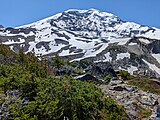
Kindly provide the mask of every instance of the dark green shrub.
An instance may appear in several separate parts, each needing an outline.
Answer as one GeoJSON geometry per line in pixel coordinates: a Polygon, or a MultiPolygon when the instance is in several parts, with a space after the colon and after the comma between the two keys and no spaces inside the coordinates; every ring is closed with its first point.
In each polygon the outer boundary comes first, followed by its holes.
{"type": "Polygon", "coordinates": [[[108,74],[105,78],[105,83],[109,84],[108,83],[110,82],[111,78],[110,74],[109,76],[108,74]]]}
{"type": "Polygon", "coordinates": [[[121,70],[120,73],[121,78],[124,80],[128,80],[130,75],[128,72],[129,71],[121,70]]]}

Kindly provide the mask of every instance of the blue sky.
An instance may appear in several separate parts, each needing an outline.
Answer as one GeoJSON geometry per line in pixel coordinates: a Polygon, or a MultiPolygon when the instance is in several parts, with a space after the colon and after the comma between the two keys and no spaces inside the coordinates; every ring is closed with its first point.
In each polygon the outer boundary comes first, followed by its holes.
{"type": "Polygon", "coordinates": [[[59,12],[63,12],[64,10],[73,9],[88,9],[93,8],[112,13],[120,17],[122,20],[135,22],[144,25],[152,26],[160,28],[160,0],[0,0],[0,24],[1,24],[6,27],[14,27],[34,22],[39,20],[53,15],[59,12]]]}

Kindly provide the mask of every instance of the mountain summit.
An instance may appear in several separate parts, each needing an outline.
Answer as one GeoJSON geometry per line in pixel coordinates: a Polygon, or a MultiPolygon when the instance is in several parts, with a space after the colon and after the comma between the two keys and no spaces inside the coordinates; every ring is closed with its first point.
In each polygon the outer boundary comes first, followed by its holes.
{"type": "Polygon", "coordinates": [[[122,20],[118,17],[112,14],[93,9],[85,10],[73,10],[68,10],[50,17],[31,24],[22,26],[15,28],[6,28],[0,29],[0,42],[3,44],[9,45],[13,51],[18,52],[19,48],[23,46],[26,53],[30,52],[34,52],[38,56],[52,56],[58,53],[61,57],[62,56],[68,57],[71,61],[78,61],[84,59],[88,59],[94,62],[108,62],[112,63],[115,69],[123,69],[128,70],[131,74],[136,73],[150,74],[154,76],[160,75],[160,29],[155,28],[137,24],[132,22],[127,22],[122,20]]]}
{"type": "Polygon", "coordinates": [[[42,26],[41,26],[43,23],[43,26],[50,24],[49,26],[52,27],[57,27],[66,30],[73,31],[81,35],[89,37],[103,37],[111,39],[122,37],[128,37],[136,35],[137,36],[143,36],[151,38],[160,38],[160,30],[155,28],[150,27],[141,25],[131,22],[126,22],[121,20],[121,19],[114,15],[106,12],[99,12],[101,11],[95,9],[83,10],[76,10],[72,9],[74,10],[68,10],[62,13],[59,13],[53,16],[48,18],[34,23],[29,25],[24,26],[26,27],[30,27],[38,29],[41,29],[42,26]]]}

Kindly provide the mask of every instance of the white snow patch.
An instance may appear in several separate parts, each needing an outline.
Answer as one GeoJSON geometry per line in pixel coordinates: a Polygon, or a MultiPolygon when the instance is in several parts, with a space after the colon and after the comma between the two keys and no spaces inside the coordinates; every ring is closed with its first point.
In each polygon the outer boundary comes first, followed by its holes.
{"type": "Polygon", "coordinates": [[[142,59],[149,67],[150,69],[156,72],[160,75],[160,68],[159,68],[154,64],[152,64],[143,59],[142,59]]]}
{"type": "Polygon", "coordinates": [[[104,44],[100,44],[96,46],[89,46],[87,47],[87,45],[83,52],[86,54],[83,56],[83,57],[75,59],[72,61],[77,61],[81,60],[85,58],[92,57],[96,57],[96,55],[100,53],[108,47],[108,43],[102,43],[104,44]],[[101,47],[97,50],[95,50],[96,47],[101,47]],[[87,49],[89,48],[88,47],[93,47],[91,48],[87,49]]]}
{"type": "Polygon", "coordinates": [[[133,72],[138,70],[138,68],[134,66],[131,66],[127,68],[128,72],[132,75],[133,75],[133,72]]]}
{"type": "Polygon", "coordinates": [[[126,58],[130,58],[130,54],[127,52],[128,53],[123,53],[117,54],[117,56],[116,61],[122,59],[126,58]]]}
{"type": "Polygon", "coordinates": [[[113,39],[108,42],[111,43],[116,43],[117,41],[118,45],[125,45],[128,41],[129,40],[131,39],[129,38],[116,38],[118,39],[113,39]]]}
{"type": "Polygon", "coordinates": [[[46,54],[53,53],[58,51],[62,48],[66,46],[63,44],[58,44],[58,45],[54,42],[56,41],[52,41],[49,43],[49,48],[51,49],[44,54],[46,54]]]}
{"type": "Polygon", "coordinates": [[[105,58],[102,60],[94,61],[94,63],[103,62],[111,62],[112,61],[112,57],[110,56],[110,52],[106,52],[108,53],[104,54],[105,58]]]}
{"type": "Polygon", "coordinates": [[[156,39],[160,40],[160,29],[159,29],[152,27],[154,30],[151,30],[142,35],[139,36],[143,36],[148,38],[155,39],[156,39]]]}
{"type": "Polygon", "coordinates": [[[138,30],[145,31],[146,31],[150,28],[146,26],[142,27],[138,30]]]}
{"type": "Polygon", "coordinates": [[[46,50],[44,46],[41,46],[41,48],[35,49],[35,52],[37,56],[46,54],[46,50]]]}
{"type": "Polygon", "coordinates": [[[127,69],[127,70],[121,67],[118,68],[121,70],[129,71],[127,72],[131,74],[132,76],[133,74],[133,72],[138,70],[138,68],[134,66],[129,66],[127,69]]]}
{"type": "Polygon", "coordinates": [[[31,30],[29,34],[21,33],[23,32],[16,34],[12,34],[8,31],[5,32],[1,33],[0,34],[2,36],[15,36],[20,35],[26,37],[26,38],[30,36],[34,36],[35,35],[31,30]]]}
{"type": "Polygon", "coordinates": [[[137,43],[134,43],[132,42],[127,45],[137,45],[137,43]]]}
{"type": "Polygon", "coordinates": [[[25,28],[29,27],[36,28],[41,28],[45,26],[45,27],[50,26],[50,23],[52,19],[56,19],[60,17],[62,14],[63,13],[57,13],[56,15],[43,19],[33,23],[27,25],[23,25],[15,28],[25,28]]]}
{"type": "Polygon", "coordinates": [[[59,56],[65,56],[70,54],[69,51],[70,50],[63,50],[60,54],[59,52],[59,56]]]}
{"type": "Polygon", "coordinates": [[[25,40],[20,38],[17,38],[21,41],[17,42],[14,42],[14,40],[8,40],[7,42],[3,42],[3,44],[7,45],[16,44],[20,44],[25,42],[25,40]]]}
{"type": "Polygon", "coordinates": [[[119,33],[124,33],[122,32],[126,31],[124,32],[129,34],[131,30],[136,30],[140,28],[140,25],[132,22],[124,22],[126,23],[119,24],[114,27],[119,33]]]}
{"type": "Polygon", "coordinates": [[[78,53],[74,53],[72,52],[71,54],[69,50],[63,50],[60,54],[59,52],[59,56],[63,56],[72,55],[80,54],[78,53]]]}
{"type": "Polygon", "coordinates": [[[14,51],[13,48],[13,46],[9,46],[10,48],[10,49],[14,51]]]}
{"type": "Polygon", "coordinates": [[[141,38],[138,40],[147,44],[151,43],[150,42],[150,41],[146,39],[141,38]]]}
{"type": "Polygon", "coordinates": [[[160,54],[152,54],[152,55],[160,64],[160,54]]]}
{"type": "Polygon", "coordinates": [[[107,54],[104,54],[105,58],[105,60],[103,62],[109,61],[108,62],[112,61],[112,57],[110,56],[110,52],[107,52],[107,54]]]}

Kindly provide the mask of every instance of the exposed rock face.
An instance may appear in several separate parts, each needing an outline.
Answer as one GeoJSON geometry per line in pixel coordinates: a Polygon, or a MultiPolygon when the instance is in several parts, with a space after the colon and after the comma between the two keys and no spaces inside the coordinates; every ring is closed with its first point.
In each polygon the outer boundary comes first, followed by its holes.
{"type": "Polygon", "coordinates": [[[114,69],[124,69],[128,71],[132,74],[141,71],[146,75],[154,77],[159,77],[160,73],[160,63],[159,59],[160,55],[160,30],[156,28],[145,26],[130,22],[126,22],[114,15],[109,13],[99,11],[94,9],[88,10],[69,10],[64,12],[34,23],[16,28],[0,28],[0,43],[5,44],[10,46],[10,48],[16,52],[23,46],[25,52],[34,52],[38,56],[44,56],[49,57],[59,53],[60,56],[64,56],[73,61],[78,61],[84,59],[89,59],[93,62],[110,62],[113,66],[114,69]]]}
{"type": "MultiPolygon", "coordinates": [[[[111,84],[111,83],[107,85],[101,85],[102,90],[105,94],[105,95],[113,98],[120,104],[125,106],[128,117],[128,120],[139,120],[139,116],[140,108],[145,108],[143,109],[151,110],[152,112],[152,117],[151,115],[150,119],[154,119],[157,115],[157,119],[159,115],[159,108],[158,104],[160,104],[160,96],[154,94],[143,92],[145,91],[139,90],[136,87],[127,85],[128,84],[123,83],[118,81],[113,81],[118,84],[111,84]]],[[[145,119],[143,120],[148,120],[149,118],[145,119]]]]}
{"type": "Polygon", "coordinates": [[[94,63],[88,66],[85,70],[86,72],[91,74],[95,76],[100,79],[104,79],[106,76],[107,75],[109,74],[111,77],[116,77],[117,76],[114,70],[112,65],[108,62],[97,62],[99,63],[94,63]]]}

